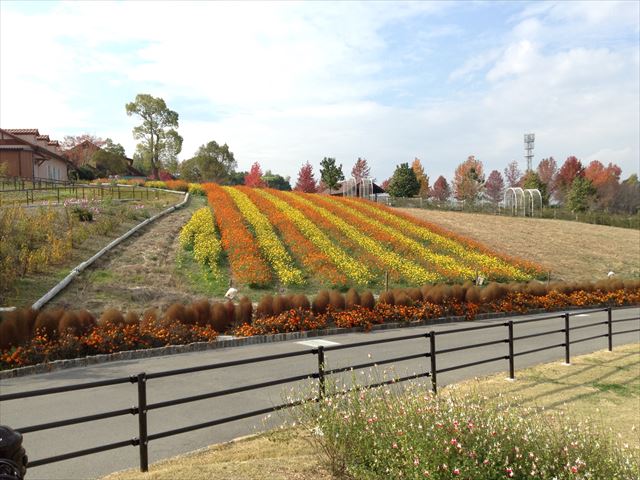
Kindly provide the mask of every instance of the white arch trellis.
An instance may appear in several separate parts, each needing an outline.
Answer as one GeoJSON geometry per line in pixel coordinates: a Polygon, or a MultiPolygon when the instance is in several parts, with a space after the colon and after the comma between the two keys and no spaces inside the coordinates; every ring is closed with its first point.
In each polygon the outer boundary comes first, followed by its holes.
{"type": "Polygon", "coordinates": [[[342,187],[344,196],[353,197],[370,198],[373,194],[373,180],[369,178],[364,178],[359,181],[354,180],[356,179],[351,178],[342,183],[342,187]]]}
{"type": "Polygon", "coordinates": [[[540,215],[542,211],[542,197],[540,191],[537,189],[523,189],[519,187],[511,187],[506,190],[504,198],[504,206],[506,211],[510,211],[513,216],[529,216],[540,215]]]}

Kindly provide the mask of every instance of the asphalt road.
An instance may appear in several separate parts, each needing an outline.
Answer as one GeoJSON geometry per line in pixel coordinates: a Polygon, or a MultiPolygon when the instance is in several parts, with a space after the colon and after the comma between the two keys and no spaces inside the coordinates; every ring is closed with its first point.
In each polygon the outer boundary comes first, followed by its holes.
{"type": "MultiPolygon", "coordinates": [[[[238,347],[129,361],[116,362],[0,381],[1,394],[130,376],[143,372],[150,373],[293,351],[310,350],[310,346],[294,341],[238,347]]],[[[0,423],[15,428],[130,407],[137,404],[137,386],[130,384],[118,385],[2,402],[0,406],[0,423]]],[[[309,355],[151,380],[147,381],[148,404],[276,379],[316,372],[317,356],[309,355]]],[[[273,406],[282,402],[288,394],[316,386],[307,381],[277,386],[148,411],[149,434],[273,406]]],[[[25,434],[24,444],[29,457],[33,460],[138,437],[138,418],[130,415],[98,421],[25,434]]],[[[267,419],[255,417],[153,441],[149,445],[149,462],[155,461],[263,430],[283,420],[278,413],[267,419]]],[[[111,472],[138,466],[138,447],[128,447],[28,469],[27,479],[76,479],[95,478],[111,472]]],[[[329,368],[336,368],[428,351],[428,339],[423,338],[326,352],[325,360],[329,368]]],[[[503,324],[508,318],[472,322],[329,336],[318,339],[343,345],[381,338],[391,338],[434,330],[438,332],[485,324],[503,324]]],[[[438,371],[454,366],[508,354],[508,344],[495,345],[437,355],[438,371]]],[[[436,336],[438,350],[508,338],[507,327],[436,336]]],[[[437,374],[439,386],[470,378],[508,370],[508,361],[499,361],[437,374]]],[[[400,376],[430,371],[428,357],[378,367],[378,373],[367,371],[354,373],[359,378],[394,374],[400,376]]],[[[564,360],[564,347],[516,357],[516,382],[518,369],[536,364],[564,360]]],[[[563,319],[556,319],[515,325],[514,337],[563,328],[563,319]]],[[[564,333],[556,333],[515,342],[515,353],[564,342],[564,333]]],[[[577,355],[607,348],[607,338],[599,338],[571,345],[571,355],[577,355]]],[[[571,327],[607,320],[603,312],[571,316],[571,327]]],[[[606,333],[606,324],[571,331],[571,341],[606,333]]],[[[640,332],[614,335],[614,346],[640,341],[640,332]]],[[[614,311],[613,319],[640,316],[639,307],[614,311]]],[[[614,324],[614,332],[638,328],[638,321],[614,324]]],[[[348,371],[343,378],[350,382],[354,374],[348,371]]],[[[513,317],[516,322],[537,316],[513,317]]]]}

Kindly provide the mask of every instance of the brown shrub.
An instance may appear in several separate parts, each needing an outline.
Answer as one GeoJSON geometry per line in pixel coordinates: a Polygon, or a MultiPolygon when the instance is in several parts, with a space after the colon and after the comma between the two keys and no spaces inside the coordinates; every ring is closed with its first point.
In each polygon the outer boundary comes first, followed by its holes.
{"type": "Polygon", "coordinates": [[[450,294],[452,299],[460,302],[464,301],[465,297],[466,290],[460,285],[456,284],[451,286],[451,290],[450,294]]]}
{"type": "Polygon", "coordinates": [[[232,300],[228,300],[224,305],[226,313],[227,323],[229,325],[233,324],[235,320],[235,305],[232,300]]]}
{"type": "Polygon", "coordinates": [[[624,287],[624,283],[619,279],[615,279],[615,278],[610,280],[606,290],[609,292],[613,292],[618,290],[622,290],[624,287]]]}
{"type": "Polygon", "coordinates": [[[480,304],[481,300],[481,291],[480,287],[474,286],[471,287],[466,290],[465,299],[468,303],[480,304]]]}
{"type": "Polygon", "coordinates": [[[192,307],[195,312],[196,316],[196,323],[202,326],[207,325],[210,321],[210,311],[211,305],[207,299],[202,299],[193,303],[192,307]]]}
{"type": "Polygon", "coordinates": [[[290,308],[290,302],[288,296],[276,295],[273,299],[273,315],[278,315],[289,310],[290,308]]]}
{"type": "Polygon", "coordinates": [[[547,294],[547,290],[546,285],[537,281],[532,281],[527,284],[525,291],[527,293],[534,296],[543,296],[547,294]]]}
{"type": "Polygon", "coordinates": [[[623,281],[624,289],[627,291],[633,291],[640,288],[640,280],[634,279],[627,279],[623,281]]]}
{"type": "Polygon", "coordinates": [[[435,285],[427,291],[426,300],[429,302],[435,304],[441,304],[444,299],[444,287],[441,285],[435,285]]]}
{"type": "Polygon", "coordinates": [[[101,325],[109,324],[118,325],[124,325],[124,317],[120,311],[114,308],[110,308],[105,310],[101,316],[98,322],[101,325]]]}
{"type": "Polygon", "coordinates": [[[166,311],[163,318],[167,321],[172,322],[176,321],[183,322],[186,317],[186,310],[184,305],[179,303],[175,303],[171,305],[166,311]]]}
{"type": "Polygon", "coordinates": [[[394,305],[395,303],[393,292],[389,291],[384,291],[382,292],[381,292],[378,298],[378,303],[381,304],[394,305]]]}
{"type": "Polygon", "coordinates": [[[422,302],[423,300],[423,296],[421,290],[418,288],[408,288],[406,292],[409,297],[415,302],[422,302]]]}
{"type": "Polygon", "coordinates": [[[69,310],[64,313],[60,320],[58,324],[58,330],[59,334],[68,333],[79,335],[82,331],[82,325],[78,317],[76,312],[69,310]]]}
{"type": "Polygon", "coordinates": [[[3,319],[0,323],[0,350],[7,350],[13,347],[18,346],[21,342],[19,331],[17,324],[17,317],[14,312],[8,312],[3,315],[3,319]]]}
{"type": "Polygon", "coordinates": [[[334,310],[338,311],[342,311],[345,309],[346,305],[345,299],[343,295],[339,291],[335,290],[331,290],[329,293],[329,300],[331,305],[334,310]]]}
{"type": "Polygon", "coordinates": [[[258,304],[256,311],[256,317],[260,318],[273,316],[273,299],[272,295],[268,294],[263,296],[258,304]]]}
{"type": "Polygon", "coordinates": [[[500,299],[504,297],[507,292],[506,288],[502,285],[498,283],[492,282],[482,289],[481,297],[482,303],[489,303],[500,299]]]}
{"type": "Polygon", "coordinates": [[[138,325],[140,322],[140,318],[138,314],[134,311],[128,311],[126,315],[124,317],[124,323],[127,325],[138,325]]]}
{"type": "Polygon", "coordinates": [[[320,290],[316,295],[312,303],[312,309],[315,314],[321,314],[325,313],[330,303],[330,296],[328,290],[320,290]]]}
{"type": "Polygon", "coordinates": [[[430,289],[434,286],[430,285],[425,285],[420,288],[420,289],[423,300],[424,301],[428,301],[428,296],[430,289]]]}
{"type": "Polygon", "coordinates": [[[236,311],[237,312],[236,321],[240,324],[245,324],[243,323],[252,324],[253,306],[251,301],[247,296],[243,296],[240,301],[238,307],[236,311]]]}
{"type": "Polygon", "coordinates": [[[364,291],[360,296],[360,305],[365,308],[372,310],[375,308],[375,300],[374,296],[371,291],[364,291]]]}
{"type": "Polygon", "coordinates": [[[309,310],[311,306],[309,300],[306,295],[302,294],[298,294],[294,295],[291,302],[292,308],[303,310],[309,310]]]}
{"type": "Polygon", "coordinates": [[[95,327],[97,323],[95,317],[91,313],[86,310],[81,310],[76,313],[78,318],[81,325],[82,333],[86,334],[90,331],[95,327]]]}
{"type": "Polygon", "coordinates": [[[50,338],[55,338],[57,331],[58,324],[59,318],[56,313],[50,310],[46,310],[40,312],[36,318],[34,326],[34,332],[37,331],[43,334],[46,334],[50,338]]]}
{"type": "Polygon", "coordinates": [[[397,306],[411,306],[413,305],[413,301],[404,291],[400,290],[395,292],[394,293],[394,304],[397,306]]]}
{"type": "Polygon", "coordinates": [[[158,319],[158,312],[156,308],[149,308],[143,312],[141,323],[156,323],[158,319]]]}
{"type": "Polygon", "coordinates": [[[345,297],[346,310],[347,309],[352,309],[356,306],[360,306],[360,296],[356,290],[352,288],[351,288],[346,292],[345,297]]]}
{"type": "Polygon", "coordinates": [[[189,325],[195,325],[197,322],[198,315],[197,311],[193,308],[193,305],[188,305],[190,306],[185,306],[183,323],[189,325]]]}
{"type": "Polygon", "coordinates": [[[26,339],[31,338],[34,328],[35,320],[39,312],[31,308],[25,308],[16,310],[17,322],[17,326],[19,330],[19,334],[26,339]]]}
{"type": "Polygon", "coordinates": [[[474,285],[474,284],[471,280],[467,280],[463,282],[462,287],[465,291],[465,295],[468,289],[473,287],[474,285]]]}
{"type": "Polygon", "coordinates": [[[218,302],[214,302],[211,308],[211,324],[215,331],[220,332],[220,333],[225,331],[229,325],[226,308],[223,303],[218,302]]]}

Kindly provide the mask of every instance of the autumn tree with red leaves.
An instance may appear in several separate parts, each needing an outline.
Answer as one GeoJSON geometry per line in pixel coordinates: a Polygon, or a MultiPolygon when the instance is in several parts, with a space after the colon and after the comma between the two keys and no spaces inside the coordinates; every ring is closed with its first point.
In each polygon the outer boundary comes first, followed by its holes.
{"type": "Polygon", "coordinates": [[[555,198],[563,204],[567,194],[571,188],[571,186],[575,179],[584,175],[584,168],[581,162],[574,156],[569,156],[565,161],[557,173],[554,180],[555,188],[555,198]]]}
{"type": "Polygon", "coordinates": [[[359,183],[363,178],[368,178],[370,175],[370,167],[369,167],[366,159],[359,157],[356,162],[351,172],[352,177],[359,183]]]}
{"type": "Polygon", "coordinates": [[[317,193],[318,187],[317,182],[314,176],[313,168],[308,161],[299,169],[298,178],[294,190],[297,191],[307,193],[317,193]]]}
{"type": "Polygon", "coordinates": [[[553,157],[549,157],[540,161],[538,165],[537,170],[538,177],[542,183],[546,186],[546,189],[548,196],[552,196],[554,194],[555,188],[554,180],[557,172],[557,163],[553,157]]]}
{"type": "Polygon", "coordinates": [[[484,183],[483,164],[473,156],[469,156],[467,160],[459,165],[455,171],[453,184],[454,194],[455,198],[466,202],[474,203],[477,199],[483,188],[484,183]]]}
{"type": "Polygon", "coordinates": [[[249,172],[245,177],[244,184],[249,187],[265,187],[266,185],[262,178],[263,174],[262,173],[261,168],[258,162],[255,162],[252,166],[249,172]]]}
{"type": "Polygon", "coordinates": [[[449,185],[445,177],[441,175],[435,182],[433,186],[430,190],[430,196],[439,202],[443,202],[449,199],[451,193],[449,185]]]}
{"type": "Polygon", "coordinates": [[[504,171],[504,177],[506,181],[507,186],[510,188],[519,186],[521,180],[523,175],[521,170],[519,169],[518,162],[514,160],[514,161],[508,164],[504,171]]]}
{"type": "Polygon", "coordinates": [[[487,196],[495,206],[503,199],[504,195],[504,182],[503,178],[501,174],[498,170],[493,170],[489,175],[485,184],[485,192],[487,196]]]}
{"type": "Polygon", "coordinates": [[[596,202],[597,206],[604,209],[608,209],[613,205],[620,182],[621,168],[614,164],[610,163],[605,167],[600,161],[594,160],[584,169],[584,177],[590,181],[596,191],[596,202]]]}

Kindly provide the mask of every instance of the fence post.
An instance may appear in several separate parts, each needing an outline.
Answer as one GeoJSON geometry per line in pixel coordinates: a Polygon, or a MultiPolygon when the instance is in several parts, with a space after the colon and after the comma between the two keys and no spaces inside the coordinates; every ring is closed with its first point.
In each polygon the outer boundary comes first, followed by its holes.
{"type": "Polygon", "coordinates": [[[569,329],[570,327],[569,322],[570,316],[569,312],[564,314],[565,332],[565,364],[569,365],[570,363],[570,338],[569,329]]]}
{"type": "Polygon", "coordinates": [[[608,351],[612,351],[613,347],[612,336],[612,308],[609,306],[607,309],[607,316],[608,338],[608,351]]]}
{"type": "Polygon", "coordinates": [[[142,372],[137,375],[138,395],[138,409],[139,431],[139,451],[140,469],[143,473],[148,471],[148,450],[147,427],[147,410],[146,387],[146,373],[142,372]]]}
{"type": "Polygon", "coordinates": [[[324,350],[324,346],[318,346],[317,352],[318,360],[318,369],[319,391],[319,397],[320,399],[324,398],[325,394],[325,367],[324,350]]]}
{"type": "Polygon", "coordinates": [[[509,357],[509,378],[513,380],[515,377],[514,353],[514,344],[513,325],[513,321],[510,321],[507,323],[508,329],[509,357]]]}
{"type": "Polygon", "coordinates": [[[437,394],[437,375],[436,352],[436,342],[435,337],[436,333],[433,330],[429,332],[430,346],[430,354],[431,372],[431,376],[432,390],[434,394],[437,394]]]}

